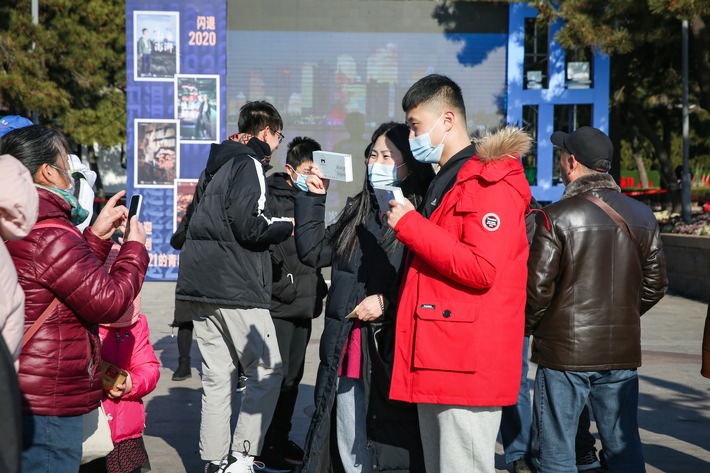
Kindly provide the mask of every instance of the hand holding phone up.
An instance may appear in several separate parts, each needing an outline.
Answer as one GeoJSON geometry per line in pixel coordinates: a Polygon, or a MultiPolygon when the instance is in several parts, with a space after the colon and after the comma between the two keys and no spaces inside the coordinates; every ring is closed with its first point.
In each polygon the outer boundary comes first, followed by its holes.
{"type": "Polygon", "coordinates": [[[142,195],[138,194],[134,194],[131,198],[129,207],[128,216],[125,227],[124,238],[123,236],[124,243],[130,241],[136,241],[145,244],[146,238],[146,234],[143,226],[139,221],[140,211],[142,203],[142,195]]]}

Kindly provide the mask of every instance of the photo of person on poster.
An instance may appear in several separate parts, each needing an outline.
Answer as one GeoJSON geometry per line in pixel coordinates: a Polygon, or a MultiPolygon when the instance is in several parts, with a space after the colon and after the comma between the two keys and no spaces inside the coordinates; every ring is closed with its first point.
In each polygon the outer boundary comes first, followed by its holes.
{"type": "Polygon", "coordinates": [[[219,101],[219,75],[177,75],[175,81],[175,105],[176,117],[180,122],[180,139],[184,141],[210,143],[219,143],[219,132],[220,128],[219,113],[220,106],[219,101]]]}
{"type": "Polygon", "coordinates": [[[178,120],[146,119],[136,119],[135,124],[135,138],[134,187],[174,187],[174,181],[179,174],[179,160],[178,156],[179,144],[177,133],[178,120]]]}
{"type": "Polygon", "coordinates": [[[134,81],[173,81],[175,75],[179,73],[179,12],[145,11],[134,11],[134,81]]]}

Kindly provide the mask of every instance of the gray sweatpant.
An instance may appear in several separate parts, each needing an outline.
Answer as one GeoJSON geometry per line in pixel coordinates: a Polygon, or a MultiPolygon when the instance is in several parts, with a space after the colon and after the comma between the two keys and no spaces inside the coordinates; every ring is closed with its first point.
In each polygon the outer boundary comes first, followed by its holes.
{"type": "Polygon", "coordinates": [[[282,378],[282,363],[272,320],[268,309],[242,309],[221,307],[217,305],[198,302],[189,302],[193,314],[194,332],[202,357],[202,380],[203,388],[199,447],[202,459],[208,461],[220,460],[230,451],[230,422],[233,398],[236,394],[237,378],[237,363],[241,362],[247,381],[247,387],[242,396],[236,427],[231,439],[231,451],[240,452],[247,450],[249,455],[260,455],[264,438],[270,424],[279,395],[282,378]]]}
{"type": "Polygon", "coordinates": [[[417,407],[426,469],[427,473],[495,473],[495,448],[502,412],[500,407],[479,407],[429,404],[418,404],[417,407]]]}

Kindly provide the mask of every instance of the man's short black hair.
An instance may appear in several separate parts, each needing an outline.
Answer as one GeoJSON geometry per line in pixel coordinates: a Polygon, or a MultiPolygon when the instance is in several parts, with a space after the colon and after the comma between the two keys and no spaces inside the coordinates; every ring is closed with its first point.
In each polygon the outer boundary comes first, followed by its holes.
{"type": "Polygon", "coordinates": [[[144,33],[148,31],[148,29],[147,28],[143,28],[142,32],[144,33]]]}
{"type": "Polygon", "coordinates": [[[406,113],[423,104],[431,105],[438,110],[446,108],[452,108],[456,110],[465,118],[465,107],[461,89],[453,80],[446,76],[438,74],[431,74],[424,77],[413,84],[402,99],[402,109],[406,113]]]}
{"type": "Polygon", "coordinates": [[[238,122],[238,131],[241,133],[247,133],[253,135],[257,134],[268,126],[272,132],[281,131],[283,128],[283,122],[279,113],[273,105],[265,101],[250,101],[241,107],[238,122]]]}
{"type": "Polygon", "coordinates": [[[319,143],[310,137],[296,137],[289,143],[287,148],[286,163],[291,166],[294,170],[304,162],[313,161],[313,152],[322,150],[319,143]]]}

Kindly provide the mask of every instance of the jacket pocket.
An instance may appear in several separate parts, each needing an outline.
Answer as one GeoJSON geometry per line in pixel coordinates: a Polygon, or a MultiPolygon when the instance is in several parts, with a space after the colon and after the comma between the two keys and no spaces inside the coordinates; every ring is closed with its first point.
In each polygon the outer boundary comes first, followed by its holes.
{"type": "Polygon", "coordinates": [[[477,330],[478,304],[451,301],[430,303],[419,301],[416,310],[416,323],[414,339],[414,350],[413,363],[415,368],[460,372],[475,372],[477,368],[477,360],[476,347],[478,343],[477,330]]]}
{"type": "Polygon", "coordinates": [[[261,264],[257,265],[257,276],[262,288],[266,288],[271,281],[267,281],[267,264],[270,270],[271,259],[267,251],[259,254],[259,259],[261,264]]]}

